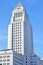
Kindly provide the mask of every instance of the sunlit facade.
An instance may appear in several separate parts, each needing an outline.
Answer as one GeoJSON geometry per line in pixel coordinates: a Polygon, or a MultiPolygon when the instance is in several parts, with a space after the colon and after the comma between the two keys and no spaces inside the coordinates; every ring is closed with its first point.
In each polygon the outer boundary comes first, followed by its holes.
{"type": "Polygon", "coordinates": [[[8,30],[8,49],[11,49],[17,52],[18,53],[24,54],[27,53],[32,53],[33,51],[33,41],[32,32],[32,28],[28,18],[28,16],[22,4],[20,2],[15,8],[12,13],[11,22],[9,25],[8,30]]]}

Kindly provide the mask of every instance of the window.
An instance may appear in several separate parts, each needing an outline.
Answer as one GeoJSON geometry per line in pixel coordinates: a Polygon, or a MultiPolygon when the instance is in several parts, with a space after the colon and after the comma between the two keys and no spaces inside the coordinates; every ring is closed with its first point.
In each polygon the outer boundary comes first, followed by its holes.
{"type": "Polygon", "coordinates": [[[19,9],[21,8],[16,8],[19,9]]]}
{"type": "Polygon", "coordinates": [[[6,65],[6,63],[3,63],[3,65],[6,65]]]}
{"type": "Polygon", "coordinates": [[[7,56],[8,59],[10,56],[7,56]]]}
{"type": "Polygon", "coordinates": [[[26,56],[27,58],[27,55],[26,56]]]}
{"type": "Polygon", "coordinates": [[[0,56],[1,59],[3,57],[1,56],[0,56]]]}
{"type": "Polygon", "coordinates": [[[10,59],[7,59],[7,61],[10,61],[10,59]]]}
{"type": "Polygon", "coordinates": [[[20,13],[14,13],[14,18],[21,17],[22,16],[22,12],[18,12],[20,13]]]}
{"type": "Polygon", "coordinates": [[[3,58],[6,58],[6,56],[3,56],[3,58]]]}
{"type": "Polygon", "coordinates": [[[26,59],[27,61],[27,58],[26,59]]]}
{"type": "Polygon", "coordinates": [[[10,63],[7,63],[7,65],[10,65],[10,63]]]}
{"type": "Polygon", "coordinates": [[[6,59],[2,60],[5,61],[6,61],[6,59]]]}
{"type": "Polygon", "coordinates": [[[1,60],[0,60],[1,63],[3,61],[1,60]]]}
{"type": "Polygon", "coordinates": [[[27,64],[27,61],[26,62],[27,64]]]}

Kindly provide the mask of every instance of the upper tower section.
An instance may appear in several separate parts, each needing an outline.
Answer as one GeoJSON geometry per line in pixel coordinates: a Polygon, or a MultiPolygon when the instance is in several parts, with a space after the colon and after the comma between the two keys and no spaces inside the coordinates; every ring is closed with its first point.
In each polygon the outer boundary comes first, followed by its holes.
{"type": "Polygon", "coordinates": [[[23,3],[18,3],[18,4],[14,9],[12,12],[11,22],[20,21],[22,20],[23,22],[27,16],[25,18],[26,12],[23,5],[21,4],[23,3]]]}
{"type": "Polygon", "coordinates": [[[18,9],[22,9],[23,8],[24,10],[23,4],[21,2],[19,3],[18,4],[15,8],[17,10],[18,9]]]}

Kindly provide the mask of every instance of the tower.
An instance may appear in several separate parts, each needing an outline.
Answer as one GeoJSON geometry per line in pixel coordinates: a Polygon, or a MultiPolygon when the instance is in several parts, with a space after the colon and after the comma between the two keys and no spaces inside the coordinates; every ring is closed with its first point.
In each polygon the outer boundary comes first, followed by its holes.
{"type": "Polygon", "coordinates": [[[15,8],[12,13],[11,22],[8,27],[8,49],[11,49],[20,54],[24,54],[22,55],[26,54],[24,55],[31,54],[33,51],[33,41],[32,32],[32,28],[28,18],[28,16],[25,9],[22,4],[23,3],[19,3],[15,8]]]}

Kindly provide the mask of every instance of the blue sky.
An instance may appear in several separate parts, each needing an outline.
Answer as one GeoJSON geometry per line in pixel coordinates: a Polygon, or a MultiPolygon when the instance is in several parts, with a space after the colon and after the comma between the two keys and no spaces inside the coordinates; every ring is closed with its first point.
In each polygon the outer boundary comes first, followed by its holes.
{"type": "Polygon", "coordinates": [[[33,40],[34,46],[33,44],[34,48],[34,51],[39,57],[43,57],[43,0],[0,0],[0,50],[5,49],[7,48],[7,44],[8,40],[7,41],[8,33],[8,26],[10,22],[12,11],[14,8],[18,3],[18,2],[22,2],[24,5],[29,16],[29,19],[32,26],[33,32],[33,40]]]}

